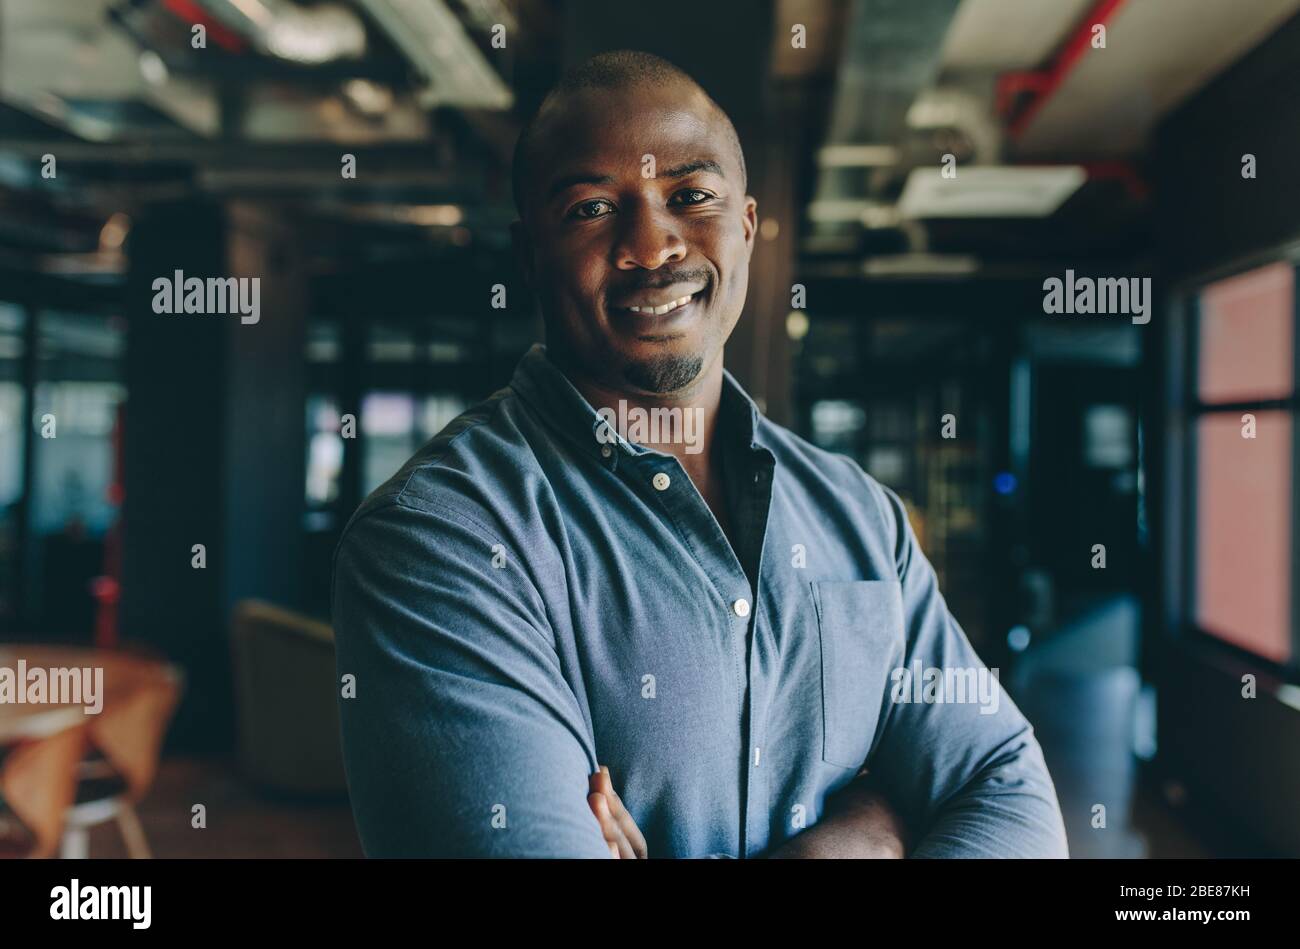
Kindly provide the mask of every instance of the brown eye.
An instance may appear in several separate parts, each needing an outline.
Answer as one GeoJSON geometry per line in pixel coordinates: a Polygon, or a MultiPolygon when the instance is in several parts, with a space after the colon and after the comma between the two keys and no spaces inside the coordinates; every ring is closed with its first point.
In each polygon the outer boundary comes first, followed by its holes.
{"type": "Polygon", "coordinates": [[[690,205],[699,204],[710,199],[714,196],[708,192],[698,189],[687,189],[674,195],[674,199],[682,198],[681,204],[690,205]]]}
{"type": "Polygon", "coordinates": [[[602,199],[594,199],[588,201],[582,202],[575,206],[572,212],[573,217],[581,219],[590,219],[604,215],[600,211],[601,206],[613,208],[608,202],[602,199]]]}

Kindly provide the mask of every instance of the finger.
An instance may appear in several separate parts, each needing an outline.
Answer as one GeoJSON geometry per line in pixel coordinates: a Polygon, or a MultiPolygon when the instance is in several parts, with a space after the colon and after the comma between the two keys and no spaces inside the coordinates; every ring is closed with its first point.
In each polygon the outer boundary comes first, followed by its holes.
{"type": "Polygon", "coordinates": [[[615,815],[610,805],[610,798],[606,795],[602,795],[602,800],[599,806],[603,809],[605,816],[612,828],[621,859],[636,859],[637,855],[621,823],[615,815]]]}
{"type": "Polygon", "coordinates": [[[607,767],[602,766],[599,773],[603,779],[601,782],[602,792],[609,800],[610,810],[638,859],[648,859],[648,849],[645,839],[635,822],[614,789],[607,767]]]}
{"type": "Polygon", "coordinates": [[[616,831],[607,820],[602,817],[600,803],[603,798],[598,792],[592,792],[588,797],[589,806],[597,820],[600,831],[612,858],[619,859],[619,849],[616,842],[616,831]]]}
{"type": "Polygon", "coordinates": [[[610,809],[608,799],[601,792],[594,792],[588,797],[589,804],[596,815],[606,842],[610,847],[612,855],[618,859],[635,859],[635,853],[631,844],[627,839],[619,823],[614,817],[610,809]]]}
{"type": "Polygon", "coordinates": [[[590,809],[601,827],[603,835],[610,839],[614,839],[614,833],[617,829],[617,822],[613,817],[612,813],[608,806],[608,800],[598,791],[592,791],[587,798],[590,809]]]}
{"type": "Polygon", "coordinates": [[[589,776],[589,784],[590,792],[587,798],[590,809],[597,820],[602,835],[611,851],[611,856],[615,859],[619,858],[618,839],[620,832],[614,819],[608,807],[608,802],[602,791],[601,772],[596,772],[589,776]]]}

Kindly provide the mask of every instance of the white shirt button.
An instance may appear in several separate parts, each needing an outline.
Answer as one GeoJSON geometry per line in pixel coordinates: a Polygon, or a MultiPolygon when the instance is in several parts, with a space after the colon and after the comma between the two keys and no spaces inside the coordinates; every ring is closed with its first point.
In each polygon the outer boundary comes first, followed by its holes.
{"type": "Polygon", "coordinates": [[[604,444],[601,448],[601,453],[602,457],[609,458],[612,454],[612,447],[608,444],[604,444]]]}
{"type": "Polygon", "coordinates": [[[733,604],[733,610],[737,616],[743,618],[748,616],[750,612],[750,603],[745,599],[741,598],[736,600],[733,604]]]}
{"type": "Polygon", "coordinates": [[[659,491],[664,491],[670,486],[671,482],[670,478],[666,473],[660,472],[654,475],[652,479],[652,484],[655,489],[659,491]]]}

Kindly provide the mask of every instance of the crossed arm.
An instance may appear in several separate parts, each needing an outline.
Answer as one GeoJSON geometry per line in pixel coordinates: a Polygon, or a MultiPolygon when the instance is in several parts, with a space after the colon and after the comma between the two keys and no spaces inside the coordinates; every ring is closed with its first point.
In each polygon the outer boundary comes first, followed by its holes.
{"type": "MultiPolygon", "coordinates": [[[[868,774],[863,773],[833,797],[827,814],[821,821],[767,853],[766,857],[789,859],[832,858],[876,858],[899,859],[907,856],[906,832],[901,820],[885,799],[868,774]]],[[[588,803],[598,822],[611,856],[616,859],[646,859],[648,855],[644,838],[613,788],[608,770],[603,767],[591,776],[588,803]]]]}

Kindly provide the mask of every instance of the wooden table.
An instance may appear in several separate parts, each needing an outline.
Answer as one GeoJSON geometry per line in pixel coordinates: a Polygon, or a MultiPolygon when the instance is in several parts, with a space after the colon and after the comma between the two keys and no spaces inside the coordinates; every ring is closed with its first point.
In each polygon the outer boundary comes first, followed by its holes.
{"type": "Polygon", "coordinates": [[[0,744],[8,752],[0,762],[0,792],[8,807],[37,838],[31,856],[49,856],[57,851],[68,814],[76,800],[78,767],[89,751],[97,749],[125,783],[124,804],[140,798],[153,780],[163,736],[182,689],[182,677],[178,669],[164,662],[119,651],[39,645],[0,645],[0,667],[18,671],[21,659],[28,670],[102,669],[102,695],[98,696],[99,713],[88,715],[84,704],[46,701],[39,704],[0,702],[0,744]]]}

